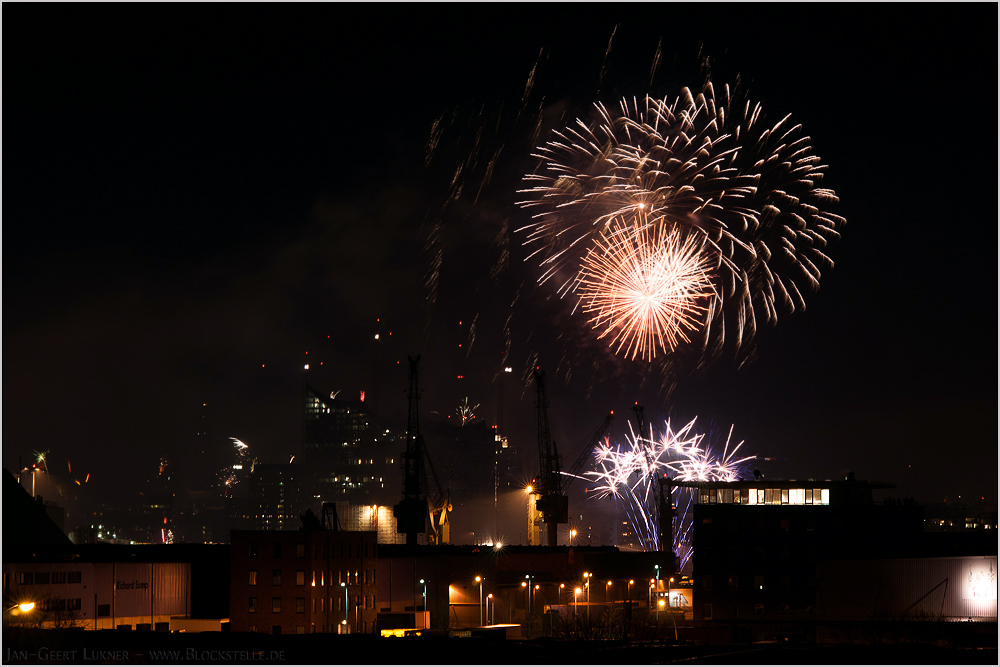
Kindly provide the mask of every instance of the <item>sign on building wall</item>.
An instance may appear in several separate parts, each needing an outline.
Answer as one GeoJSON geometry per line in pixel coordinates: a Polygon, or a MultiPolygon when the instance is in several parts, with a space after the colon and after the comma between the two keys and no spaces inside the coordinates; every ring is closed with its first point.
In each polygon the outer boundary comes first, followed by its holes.
{"type": "Polygon", "coordinates": [[[982,558],[980,559],[963,559],[962,574],[962,599],[997,600],[997,559],[982,558]]]}

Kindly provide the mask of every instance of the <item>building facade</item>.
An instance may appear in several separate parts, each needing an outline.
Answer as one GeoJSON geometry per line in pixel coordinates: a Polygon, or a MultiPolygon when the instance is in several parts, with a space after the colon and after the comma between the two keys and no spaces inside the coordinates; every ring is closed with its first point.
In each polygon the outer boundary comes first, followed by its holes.
{"type": "Polygon", "coordinates": [[[320,530],[298,531],[233,531],[231,535],[230,600],[231,630],[239,632],[261,632],[275,634],[335,633],[339,634],[370,633],[375,629],[377,536],[375,532],[320,530]]]}
{"type": "Polygon", "coordinates": [[[227,619],[229,595],[224,563],[228,560],[228,547],[221,545],[121,545],[99,544],[62,547],[33,547],[29,549],[5,549],[3,571],[5,622],[42,628],[121,629],[166,631],[193,618],[211,619],[218,630],[227,619]]]}
{"type": "Polygon", "coordinates": [[[871,490],[890,485],[855,481],[757,481],[679,483],[697,489],[697,501],[693,514],[693,575],[694,617],[699,620],[719,620],[775,618],[801,618],[814,614],[818,587],[817,564],[822,560],[861,556],[882,557],[918,548],[922,526],[922,510],[915,504],[875,504],[871,490]]]}

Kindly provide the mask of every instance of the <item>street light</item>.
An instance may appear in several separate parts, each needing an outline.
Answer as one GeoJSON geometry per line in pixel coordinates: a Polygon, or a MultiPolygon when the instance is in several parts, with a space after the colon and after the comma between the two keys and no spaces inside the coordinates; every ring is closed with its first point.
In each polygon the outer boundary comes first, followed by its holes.
{"type": "Polygon", "coordinates": [[[477,575],[474,580],[479,584],[480,600],[480,626],[483,626],[483,600],[482,577],[477,575]]]}
{"type": "Polygon", "coordinates": [[[631,603],[630,590],[630,586],[634,584],[634,580],[630,579],[628,582],[627,587],[627,598],[631,603]]]}
{"type": "Polygon", "coordinates": [[[582,592],[580,587],[576,587],[574,591],[574,620],[576,616],[576,610],[578,602],[578,595],[582,592]]]}
{"type": "Polygon", "coordinates": [[[426,616],[427,608],[427,582],[425,579],[421,579],[419,583],[423,585],[423,601],[424,623],[424,628],[427,628],[426,616]]]}
{"type": "Polygon", "coordinates": [[[672,607],[674,606],[673,602],[671,600],[671,588],[670,583],[674,582],[674,578],[670,577],[667,582],[668,594],[667,601],[668,599],[668,605],[672,607]]]}
{"type": "Polygon", "coordinates": [[[609,594],[608,596],[610,586],[612,585],[612,581],[608,580],[606,584],[605,597],[605,602],[607,605],[609,594]]]}
{"type": "Polygon", "coordinates": [[[570,532],[570,546],[572,546],[575,538],[577,534],[577,530],[575,529],[571,529],[570,532]]]}
{"type": "Polygon", "coordinates": [[[349,634],[348,615],[348,591],[347,586],[345,582],[341,582],[339,586],[343,587],[345,596],[344,609],[344,617],[343,624],[345,628],[345,634],[349,634]]]}
{"type": "Polygon", "coordinates": [[[586,580],[584,585],[587,591],[587,620],[589,625],[590,619],[590,578],[593,574],[585,571],[583,575],[586,580]]]}
{"type": "Polygon", "coordinates": [[[526,586],[528,590],[528,601],[527,624],[527,633],[529,639],[530,637],[530,625],[532,602],[532,583],[533,575],[525,575],[527,582],[526,586]]]}
{"type": "MultiPolygon", "coordinates": [[[[486,606],[487,622],[491,625],[493,625],[493,621],[490,616],[490,602],[493,598],[493,593],[487,595],[486,602],[486,606]]],[[[495,616],[495,601],[493,604],[493,611],[495,616]]]]}

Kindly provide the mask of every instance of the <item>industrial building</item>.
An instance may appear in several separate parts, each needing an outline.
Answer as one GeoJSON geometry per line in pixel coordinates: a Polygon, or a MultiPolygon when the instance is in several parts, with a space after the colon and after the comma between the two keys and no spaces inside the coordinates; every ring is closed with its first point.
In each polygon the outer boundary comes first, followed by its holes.
{"type": "Polygon", "coordinates": [[[6,602],[5,623],[45,628],[56,628],[156,630],[219,629],[228,621],[228,547],[221,545],[87,545],[4,547],[3,591],[6,602]]]}
{"type": "Polygon", "coordinates": [[[987,533],[947,534],[924,532],[922,507],[910,501],[873,500],[872,490],[891,488],[889,484],[855,480],[852,475],[843,481],[747,480],[732,482],[674,482],[675,486],[690,488],[696,495],[692,521],[694,618],[704,624],[730,628],[733,641],[796,638],[811,640],[834,637],[826,624],[878,619],[947,621],[976,619],[996,624],[996,586],[987,594],[981,586],[973,597],[964,597],[962,582],[971,576],[981,582],[996,572],[996,540],[987,533]]]}
{"type": "Polygon", "coordinates": [[[377,548],[376,533],[317,529],[296,531],[232,531],[230,548],[230,621],[232,631],[283,634],[333,633],[338,634],[369,633],[374,631],[376,611],[376,566],[377,548]]]}

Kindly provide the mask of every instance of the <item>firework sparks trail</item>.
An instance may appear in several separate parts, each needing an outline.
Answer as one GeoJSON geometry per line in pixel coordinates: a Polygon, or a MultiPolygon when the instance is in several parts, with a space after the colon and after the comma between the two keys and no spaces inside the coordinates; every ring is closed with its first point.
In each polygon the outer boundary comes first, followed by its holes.
{"type": "Polygon", "coordinates": [[[476,419],[475,410],[479,408],[481,404],[476,404],[470,407],[467,396],[462,403],[456,408],[456,413],[463,427],[476,419]]]}
{"type": "Polygon", "coordinates": [[[689,334],[703,327],[708,310],[708,302],[715,294],[708,271],[710,260],[702,252],[701,238],[692,234],[684,238],[676,228],[650,225],[645,214],[641,213],[628,221],[616,218],[607,230],[601,234],[583,262],[577,292],[593,327],[601,331],[597,338],[611,337],[611,345],[633,359],[638,355],[651,361],[660,349],[672,351],[682,342],[690,342],[689,334]]]}
{"type": "MultiPolygon", "coordinates": [[[[660,435],[655,435],[651,426],[648,438],[631,432],[624,445],[612,445],[609,440],[595,449],[595,469],[584,474],[585,478],[597,484],[591,489],[595,498],[612,498],[622,507],[643,549],[657,549],[657,518],[655,512],[658,478],[667,477],[682,481],[734,481],[744,473],[745,464],[756,457],[736,457],[742,442],[731,447],[732,427],[720,454],[716,454],[704,441],[706,435],[695,431],[696,417],[676,431],[667,419],[660,435]]],[[[684,510],[679,516],[677,528],[674,532],[674,549],[684,563],[690,558],[689,533],[691,499],[689,495],[684,510]]]]}
{"type": "MultiPolygon", "coordinates": [[[[650,223],[698,240],[711,273],[714,295],[707,316],[699,319],[700,336],[678,338],[699,346],[706,356],[720,355],[728,337],[737,352],[749,347],[761,322],[776,323],[780,307],[790,312],[805,308],[803,293],[818,288],[822,268],[834,266],[826,250],[846,221],[823,208],[838,200],[833,191],[818,186],[826,168],[813,153],[807,137],[785,117],[768,127],[761,109],[742,92],[725,85],[718,94],[710,82],[697,94],[685,88],[676,99],[625,99],[614,112],[596,103],[592,121],[580,120],[558,131],[532,155],[540,160],[538,168],[525,176],[520,206],[532,214],[532,222],[516,231],[526,234],[523,243],[541,267],[540,285],[552,280],[563,297],[587,286],[585,262],[615,219],[645,213],[650,223]]],[[[629,355],[631,346],[618,346],[629,355]]]]}
{"type": "Polygon", "coordinates": [[[220,471],[219,476],[224,496],[228,496],[239,482],[240,478],[237,472],[243,470],[244,464],[249,460],[250,472],[252,472],[257,459],[248,460],[249,446],[238,438],[230,437],[235,453],[235,463],[224,468],[220,471]]]}

